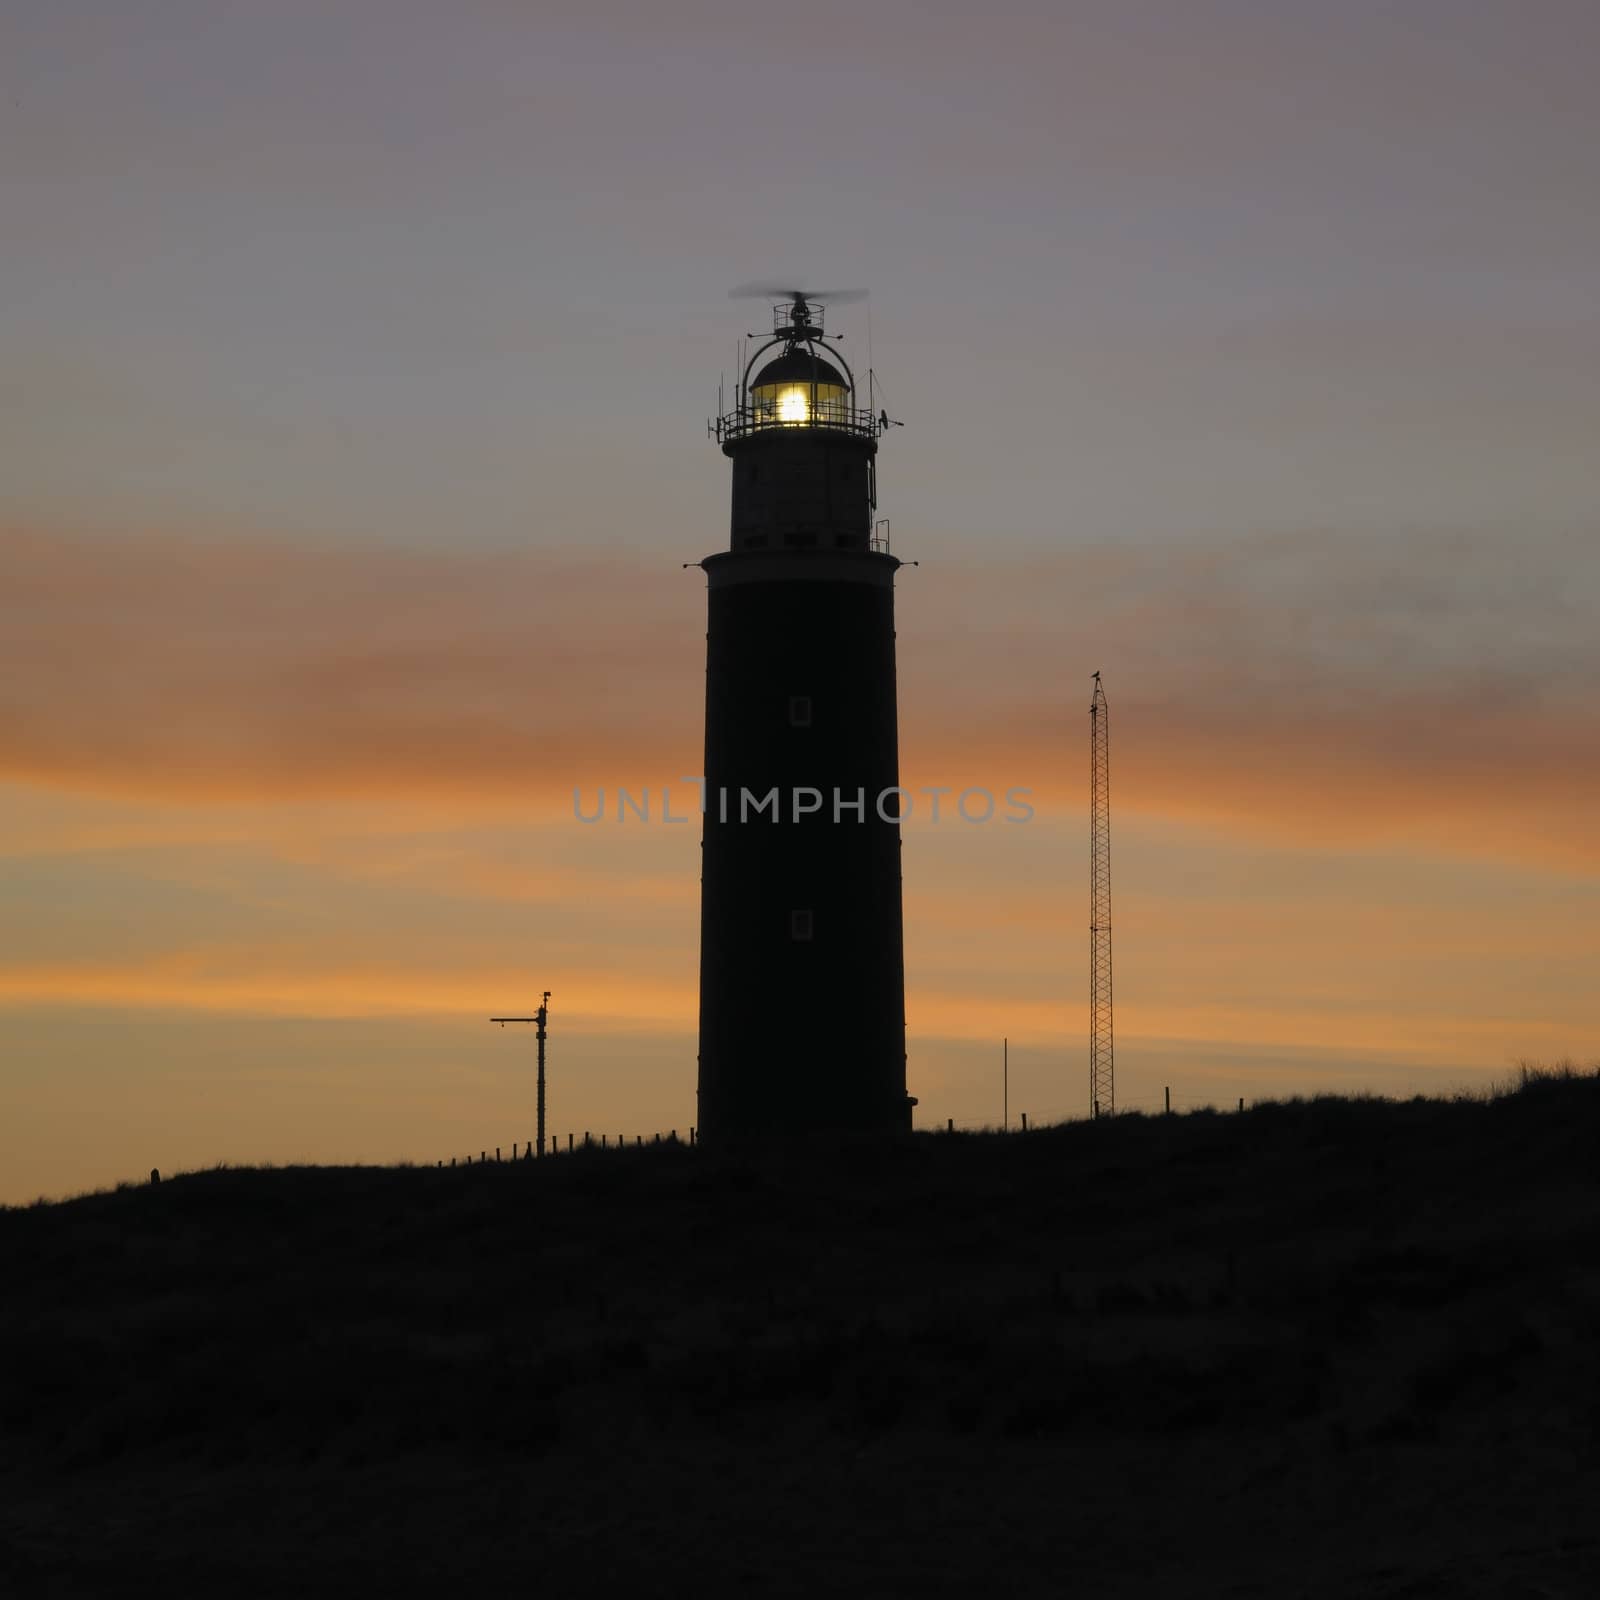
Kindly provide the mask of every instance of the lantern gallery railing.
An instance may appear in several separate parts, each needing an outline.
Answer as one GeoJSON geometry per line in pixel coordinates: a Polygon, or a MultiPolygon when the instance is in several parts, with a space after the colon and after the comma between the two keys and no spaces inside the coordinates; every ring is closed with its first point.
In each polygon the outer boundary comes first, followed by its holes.
{"type": "Polygon", "coordinates": [[[822,397],[813,400],[803,386],[795,385],[793,394],[799,398],[786,403],[745,405],[718,417],[714,425],[714,433],[719,442],[769,430],[796,428],[821,428],[872,438],[879,437],[882,422],[876,413],[822,397]]]}

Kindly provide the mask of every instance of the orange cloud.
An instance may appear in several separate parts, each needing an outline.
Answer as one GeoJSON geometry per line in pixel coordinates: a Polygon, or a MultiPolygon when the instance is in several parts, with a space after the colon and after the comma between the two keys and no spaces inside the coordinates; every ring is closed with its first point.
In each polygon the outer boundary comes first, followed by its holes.
{"type": "Polygon", "coordinates": [[[232,801],[310,796],[566,792],[574,782],[648,781],[698,760],[697,699],[703,679],[703,602],[690,579],[664,561],[659,571],[518,555],[435,554],[144,537],[74,541],[10,535],[0,545],[7,581],[6,679],[0,691],[0,775],[88,792],[232,801]]]}
{"type": "MultiPolygon", "coordinates": [[[[181,952],[136,964],[61,963],[0,968],[0,1006],[108,1006],[182,1013],[295,1018],[482,1019],[506,1009],[506,997],[528,994],[527,973],[516,966],[469,974],[352,966],[314,971],[275,967],[259,970],[181,952]]],[[[1379,1052],[1447,1065],[1505,1056],[1570,1053],[1583,1030],[1562,1019],[1467,1017],[1423,1009],[1352,1008],[1331,998],[1320,1004],[1139,1004],[1119,1013],[1119,1045],[1130,1064],[1152,1046],[1205,1043],[1238,1050],[1314,1042],[1348,1053],[1379,1052]]],[[[1081,1046],[1081,1005],[1072,999],[927,984],[908,988],[907,1009],[912,1057],[931,1040],[960,1040],[988,1046],[1007,1034],[1018,1045],[1063,1051],[1075,1063],[1081,1046]]],[[[563,1033],[611,1037],[671,1030],[682,1040],[682,1074],[692,1081],[698,995],[692,983],[571,967],[540,969],[559,999],[563,1033]]]]}
{"type": "MultiPolygon", "coordinates": [[[[504,1009],[507,997],[529,993],[528,973],[521,966],[477,967],[470,973],[382,964],[305,967],[268,953],[264,963],[251,960],[257,953],[241,947],[224,952],[171,951],[145,961],[124,963],[19,963],[0,968],[0,1003],[39,1005],[63,1003],[306,1018],[484,1016],[504,1009]]],[[[563,1026],[573,1031],[613,1033],[631,1028],[696,1027],[697,995],[692,986],[656,979],[632,969],[626,974],[552,966],[541,968],[541,981],[563,995],[563,1026]]]]}
{"type": "MultiPolygon", "coordinates": [[[[1114,798],[1121,812],[1202,820],[1293,841],[1405,844],[1594,866],[1600,859],[1591,798],[1600,779],[1600,647],[1588,622],[1600,600],[1594,540],[1525,537],[1509,562],[1503,538],[1411,534],[1389,542],[1309,536],[1061,553],[976,567],[930,565],[903,586],[900,627],[905,782],[1032,786],[1040,806],[1073,816],[1081,811],[1089,670],[1103,667],[1112,693],[1114,798]]],[[[568,816],[573,787],[659,786],[699,767],[704,605],[699,578],[673,568],[506,553],[441,553],[142,537],[72,540],[12,534],[0,541],[8,606],[0,700],[0,776],[65,792],[283,804],[355,796],[453,817],[489,810],[568,816]]]]}
{"type": "Polygon", "coordinates": [[[1090,671],[1103,668],[1111,692],[1112,794],[1117,811],[1224,825],[1256,838],[1325,845],[1374,844],[1600,866],[1595,794],[1600,778],[1600,646],[1591,618],[1600,608],[1600,543],[1585,531],[1518,538],[1410,533],[1389,541],[1328,535],[1220,540],[1174,549],[1097,549],[1019,570],[1005,566],[925,581],[901,622],[907,756],[951,781],[1032,781],[1054,814],[1083,815],[1090,671]]]}

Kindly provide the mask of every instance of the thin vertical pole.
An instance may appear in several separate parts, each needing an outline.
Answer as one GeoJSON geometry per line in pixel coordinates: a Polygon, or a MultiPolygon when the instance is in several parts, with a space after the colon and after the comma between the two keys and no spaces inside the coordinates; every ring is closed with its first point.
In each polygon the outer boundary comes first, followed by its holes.
{"type": "Polygon", "coordinates": [[[1091,775],[1090,812],[1090,910],[1089,1061],[1090,1099],[1097,1117],[1102,1104],[1107,1115],[1115,1115],[1110,852],[1109,734],[1108,706],[1099,671],[1095,673],[1090,713],[1091,775]]]}
{"type": "Polygon", "coordinates": [[[541,1153],[544,1149],[546,1104],[546,1047],[549,992],[544,992],[542,1002],[536,1014],[537,1060],[537,1123],[538,1147],[541,1153]]]}
{"type": "Polygon", "coordinates": [[[1003,1131],[1008,1131],[1009,1127],[1008,1104],[1008,1038],[1004,1038],[1003,1043],[1003,1131]]]}
{"type": "MultiPolygon", "coordinates": [[[[498,1016],[488,1019],[502,1026],[508,1023],[536,1023],[537,1051],[537,1154],[543,1157],[545,1146],[546,1060],[547,1021],[550,992],[545,990],[541,1005],[533,1016],[498,1016]]],[[[515,1142],[512,1143],[512,1158],[515,1159],[515,1142]]]]}

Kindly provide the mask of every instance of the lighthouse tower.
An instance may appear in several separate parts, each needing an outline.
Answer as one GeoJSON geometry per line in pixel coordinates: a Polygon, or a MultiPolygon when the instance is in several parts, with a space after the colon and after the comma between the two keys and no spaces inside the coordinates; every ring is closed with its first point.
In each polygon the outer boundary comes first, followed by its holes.
{"type": "Polygon", "coordinates": [[[756,349],[740,376],[734,409],[718,417],[713,432],[733,466],[730,547],[704,559],[708,598],[698,1117],[702,1137],[712,1143],[820,1132],[882,1134],[909,1127],[911,1102],[906,1093],[894,609],[895,559],[875,536],[876,458],[883,417],[859,405],[854,374],[823,326],[823,305],[797,291],[774,308],[774,334],[756,349]]]}

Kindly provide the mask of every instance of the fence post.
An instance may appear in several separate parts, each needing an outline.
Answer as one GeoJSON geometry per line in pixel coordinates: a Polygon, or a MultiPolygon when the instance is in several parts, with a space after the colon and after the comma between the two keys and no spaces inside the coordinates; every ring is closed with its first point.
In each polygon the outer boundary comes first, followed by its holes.
{"type": "Polygon", "coordinates": [[[696,1127],[691,1126],[689,1132],[691,1146],[697,1143],[697,1132],[696,1127]]]}
{"type": "Polygon", "coordinates": [[[953,1117],[947,1119],[947,1133],[953,1134],[953,1117]]]}
{"type": "Polygon", "coordinates": [[[1021,1126],[1022,1132],[1026,1133],[1028,1130],[1027,1114],[1025,1112],[1021,1114],[1021,1126]]]}
{"type": "Polygon", "coordinates": [[[1165,1114],[1170,1115],[1171,1110],[1170,1101],[1170,1086],[1166,1086],[1164,1090],[1164,1106],[1165,1114]]]}
{"type": "Polygon", "coordinates": [[[1238,1101],[1238,1110],[1242,1113],[1244,1109],[1244,1098],[1241,1096],[1238,1101]]]}
{"type": "Polygon", "coordinates": [[[676,1129],[671,1129],[669,1136],[669,1143],[677,1143],[677,1138],[676,1129]]]}

